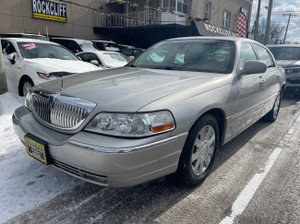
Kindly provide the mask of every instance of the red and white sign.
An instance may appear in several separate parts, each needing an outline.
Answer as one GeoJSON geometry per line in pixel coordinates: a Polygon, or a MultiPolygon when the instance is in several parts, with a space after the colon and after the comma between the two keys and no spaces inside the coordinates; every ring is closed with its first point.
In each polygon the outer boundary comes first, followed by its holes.
{"type": "Polygon", "coordinates": [[[241,12],[238,17],[237,20],[237,31],[238,35],[237,36],[239,37],[246,38],[247,30],[247,19],[244,13],[242,12],[241,12]]]}

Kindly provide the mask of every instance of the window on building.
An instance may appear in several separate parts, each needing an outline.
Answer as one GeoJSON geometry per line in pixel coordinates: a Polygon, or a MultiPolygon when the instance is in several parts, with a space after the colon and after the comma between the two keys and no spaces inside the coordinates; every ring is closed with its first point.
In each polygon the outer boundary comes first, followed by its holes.
{"type": "Polygon", "coordinates": [[[226,28],[230,28],[230,19],[231,13],[230,12],[225,10],[224,13],[223,26],[226,28]]]}
{"type": "Polygon", "coordinates": [[[179,12],[180,13],[187,14],[188,7],[187,6],[187,1],[189,0],[163,0],[161,4],[161,7],[172,12],[173,11],[179,12]]]}
{"type": "Polygon", "coordinates": [[[169,0],[169,11],[175,11],[176,9],[176,0],[169,0]]]}
{"type": "Polygon", "coordinates": [[[177,10],[175,11],[182,13],[187,14],[187,0],[177,0],[177,10]]]}
{"type": "Polygon", "coordinates": [[[205,19],[210,20],[211,10],[211,2],[207,1],[206,0],[205,7],[205,13],[204,18],[207,18],[205,19]]]}

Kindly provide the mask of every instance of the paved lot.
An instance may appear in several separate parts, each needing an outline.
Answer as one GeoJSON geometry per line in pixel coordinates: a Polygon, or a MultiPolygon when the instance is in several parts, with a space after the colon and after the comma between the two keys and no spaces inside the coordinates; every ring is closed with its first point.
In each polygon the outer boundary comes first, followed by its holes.
{"type": "MultiPolygon", "coordinates": [[[[186,223],[222,223],[252,223],[284,223],[293,224],[300,223],[300,102],[292,98],[284,98],[278,120],[272,124],[260,121],[220,149],[217,156],[213,171],[203,184],[194,188],[188,188],[174,184],[168,178],[129,188],[120,189],[106,188],[83,182],[48,201],[39,205],[25,213],[11,219],[6,223],[120,223],[186,223]]],[[[56,169],[50,167],[47,172],[56,169]]],[[[57,178],[67,178],[63,175],[57,178]]],[[[73,181],[72,176],[69,181],[73,181]]]]}

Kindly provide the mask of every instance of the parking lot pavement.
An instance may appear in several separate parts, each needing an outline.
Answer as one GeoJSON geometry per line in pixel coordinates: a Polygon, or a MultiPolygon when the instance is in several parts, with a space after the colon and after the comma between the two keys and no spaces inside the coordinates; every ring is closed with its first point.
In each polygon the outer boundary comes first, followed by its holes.
{"type": "Polygon", "coordinates": [[[129,188],[117,189],[101,187],[87,183],[81,183],[50,200],[41,204],[37,204],[35,208],[11,219],[6,223],[165,223],[218,223],[222,224],[239,223],[300,223],[300,217],[300,117],[300,102],[292,98],[283,99],[280,113],[276,122],[272,124],[260,121],[221,148],[217,155],[216,161],[212,172],[201,186],[189,188],[174,184],[168,178],[129,188]]]}

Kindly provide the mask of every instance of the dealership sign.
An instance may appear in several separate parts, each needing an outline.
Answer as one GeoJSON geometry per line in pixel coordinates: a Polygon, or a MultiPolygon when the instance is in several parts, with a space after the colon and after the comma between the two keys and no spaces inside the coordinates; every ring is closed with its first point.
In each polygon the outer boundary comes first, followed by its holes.
{"type": "Polygon", "coordinates": [[[59,3],[43,0],[32,0],[32,4],[33,16],[35,18],[49,20],[63,22],[67,22],[67,13],[66,4],[59,3]]]}

